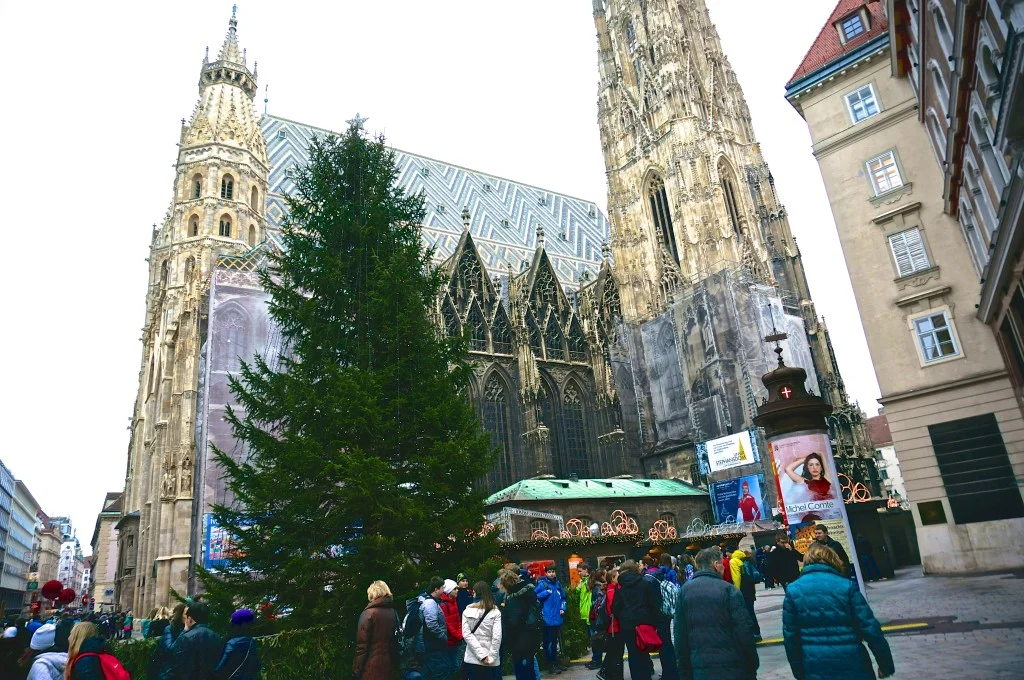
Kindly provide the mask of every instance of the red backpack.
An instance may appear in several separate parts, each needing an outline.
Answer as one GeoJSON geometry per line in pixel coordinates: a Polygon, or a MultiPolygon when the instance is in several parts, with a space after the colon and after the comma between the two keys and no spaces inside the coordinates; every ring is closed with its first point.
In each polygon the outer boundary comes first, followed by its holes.
{"type": "Polygon", "coordinates": [[[99,659],[102,673],[105,680],[131,680],[130,674],[116,657],[106,652],[99,653],[91,652],[85,652],[79,654],[74,660],[75,665],[81,659],[87,657],[98,657],[99,659]]]}

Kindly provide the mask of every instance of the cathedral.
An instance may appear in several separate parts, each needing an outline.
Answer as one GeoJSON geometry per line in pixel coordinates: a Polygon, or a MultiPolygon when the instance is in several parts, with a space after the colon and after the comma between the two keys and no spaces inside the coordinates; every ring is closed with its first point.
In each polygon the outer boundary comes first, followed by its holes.
{"type": "MultiPolygon", "coordinates": [[[[871,448],[858,407],[848,401],[824,323],[814,310],[795,239],[754,135],[748,108],[702,0],[593,0],[599,57],[598,123],[608,178],[608,212],[591,202],[396,149],[402,188],[425,195],[427,211],[421,231],[449,282],[433,310],[440,332],[467,335],[475,373],[468,392],[499,455],[485,482],[493,492],[529,478],[662,477],[704,484],[695,445],[752,427],[757,405],[766,395],[759,378],[775,364],[764,338],[774,328],[787,333],[786,357],[807,369],[809,389],[825,397],[834,408],[829,425],[841,471],[878,489],[871,448]]],[[[195,110],[182,124],[171,205],[152,235],[141,370],[129,446],[123,516],[118,525],[117,602],[140,612],[168,603],[170,591],[193,592],[197,564],[214,569],[226,556],[227,538],[212,520],[211,507],[233,501],[212,458],[211,444],[240,457],[244,453],[222,417],[232,400],[227,379],[257,352],[273,361],[281,344],[256,274],[275,247],[296,168],[304,163],[310,139],[328,130],[256,112],[257,77],[238,41],[234,12],[220,52],[202,59],[195,110]]]]}

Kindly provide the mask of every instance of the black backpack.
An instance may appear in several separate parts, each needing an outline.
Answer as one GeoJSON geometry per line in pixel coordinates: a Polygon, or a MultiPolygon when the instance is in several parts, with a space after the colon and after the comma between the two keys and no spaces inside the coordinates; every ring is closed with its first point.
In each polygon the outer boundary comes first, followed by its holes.
{"type": "Polygon", "coordinates": [[[535,597],[525,612],[524,624],[529,630],[541,631],[544,627],[544,621],[539,601],[535,597]]]}

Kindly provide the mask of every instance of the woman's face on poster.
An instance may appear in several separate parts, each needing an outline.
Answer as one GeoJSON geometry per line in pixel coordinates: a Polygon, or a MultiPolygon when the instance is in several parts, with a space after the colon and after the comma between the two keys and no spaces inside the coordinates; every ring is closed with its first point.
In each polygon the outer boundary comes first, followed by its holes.
{"type": "Polygon", "coordinates": [[[808,472],[811,476],[812,479],[820,479],[823,475],[823,468],[820,460],[816,457],[809,457],[805,464],[808,472]]]}

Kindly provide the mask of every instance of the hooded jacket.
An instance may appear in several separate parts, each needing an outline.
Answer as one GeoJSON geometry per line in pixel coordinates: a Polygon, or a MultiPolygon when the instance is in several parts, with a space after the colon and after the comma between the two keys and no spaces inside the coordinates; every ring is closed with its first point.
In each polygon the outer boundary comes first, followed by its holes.
{"type": "Polygon", "coordinates": [[[102,670],[100,658],[93,656],[81,658],[80,654],[89,653],[99,654],[103,652],[105,647],[104,641],[98,637],[92,637],[83,641],[79,650],[79,656],[74,659],[70,678],[74,680],[104,680],[105,676],[102,670]]]}
{"type": "Polygon", "coordinates": [[[682,680],[750,680],[755,678],[759,663],[754,637],[753,623],[739,591],[722,580],[713,570],[698,570],[694,577],[682,586],[678,595],[675,616],[673,621],[675,650],[682,680]]]}
{"type": "Polygon", "coordinates": [[[464,658],[465,663],[479,666],[496,667],[500,666],[500,650],[502,638],[502,621],[501,613],[497,607],[485,612],[483,608],[475,605],[469,605],[463,613],[462,626],[462,633],[466,646],[464,658]],[[488,659],[487,664],[482,660],[488,659]]]}
{"type": "Polygon", "coordinates": [[[368,680],[388,680],[398,669],[397,648],[395,644],[395,632],[398,621],[391,597],[383,597],[372,600],[364,609],[360,615],[358,625],[355,655],[353,662],[353,678],[368,680]]]}
{"type": "Polygon", "coordinates": [[[519,581],[505,597],[502,614],[502,630],[506,648],[510,651],[513,658],[532,657],[537,651],[540,644],[540,632],[525,625],[529,610],[538,602],[533,585],[526,581],[519,581]]]}
{"type": "Polygon", "coordinates": [[[557,579],[549,579],[545,576],[539,579],[535,588],[537,599],[541,602],[543,619],[546,626],[561,626],[563,622],[563,614],[566,609],[567,597],[564,589],[557,579]]]}
{"type": "Polygon", "coordinates": [[[34,657],[33,662],[28,673],[26,680],[59,680],[63,678],[65,668],[67,660],[67,652],[45,652],[34,657]]]}
{"type": "Polygon", "coordinates": [[[577,587],[580,598],[579,611],[581,620],[589,624],[590,622],[590,612],[593,601],[593,593],[590,584],[590,577],[581,579],[577,587]]]}
{"type": "Polygon", "coordinates": [[[443,613],[447,630],[447,643],[448,647],[454,647],[460,644],[463,640],[461,622],[461,614],[456,599],[450,594],[443,594],[440,600],[440,608],[443,613]]]}
{"type": "Polygon", "coordinates": [[[788,586],[783,605],[783,635],[787,657],[796,680],[866,680],[876,678],[870,658],[862,642],[866,642],[874,655],[881,672],[887,675],[894,672],[894,663],[889,646],[882,633],[880,625],[856,584],[828,565],[818,563],[806,566],[799,577],[788,586]]]}
{"type": "Polygon", "coordinates": [[[618,620],[622,629],[633,629],[639,625],[645,624],[655,626],[659,624],[661,601],[660,584],[652,577],[629,571],[619,574],[618,581],[619,588],[615,594],[612,606],[612,612],[618,620]]]}
{"type": "Polygon", "coordinates": [[[730,578],[729,582],[740,590],[744,561],[747,559],[745,554],[742,550],[736,549],[730,556],[729,564],[730,572],[730,578]]]}
{"type": "Polygon", "coordinates": [[[422,635],[424,651],[429,652],[442,651],[448,649],[447,638],[447,628],[444,614],[437,599],[429,595],[420,603],[419,614],[422,625],[422,635]]]}

